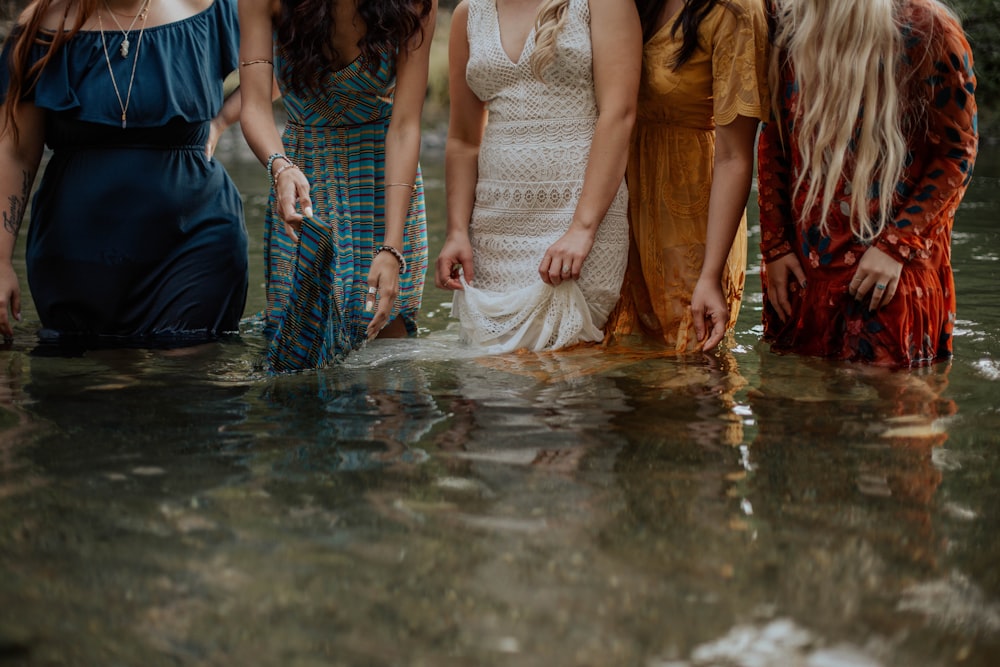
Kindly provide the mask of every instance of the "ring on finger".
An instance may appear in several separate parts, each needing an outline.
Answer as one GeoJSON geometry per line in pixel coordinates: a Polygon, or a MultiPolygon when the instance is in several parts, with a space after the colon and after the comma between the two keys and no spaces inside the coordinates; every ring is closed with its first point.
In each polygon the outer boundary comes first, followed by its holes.
{"type": "Polygon", "coordinates": [[[875,285],[875,289],[880,290],[884,290],[886,289],[886,285],[881,283],[879,283],[875,285]]]}
{"type": "Polygon", "coordinates": [[[564,265],[566,264],[562,265],[561,273],[564,275],[568,274],[572,271],[570,265],[564,265]]]}

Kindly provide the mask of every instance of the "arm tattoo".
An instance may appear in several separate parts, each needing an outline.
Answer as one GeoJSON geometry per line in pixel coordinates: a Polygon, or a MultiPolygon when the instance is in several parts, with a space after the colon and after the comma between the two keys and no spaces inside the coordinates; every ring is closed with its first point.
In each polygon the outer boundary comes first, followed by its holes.
{"type": "Polygon", "coordinates": [[[3,227],[7,232],[16,237],[20,229],[29,195],[32,180],[28,171],[24,169],[21,194],[8,196],[9,210],[2,211],[3,223],[3,227]]]}

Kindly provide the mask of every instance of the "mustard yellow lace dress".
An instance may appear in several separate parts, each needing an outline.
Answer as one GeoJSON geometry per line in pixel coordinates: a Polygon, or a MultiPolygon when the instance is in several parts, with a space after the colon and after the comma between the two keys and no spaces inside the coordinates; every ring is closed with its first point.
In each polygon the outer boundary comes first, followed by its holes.
{"type": "MultiPolygon", "coordinates": [[[[765,120],[769,109],[767,82],[768,36],[764,4],[758,0],[730,0],[715,7],[699,26],[699,49],[677,72],[671,66],[682,40],[671,35],[672,18],[645,44],[637,120],[626,174],[629,193],[630,245],[628,267],[620,301],[608,321],[606,331],[613,336],[640,334],[683,352],[698,348],[690,311],[691,296],[703,264],[714,159],[716,126],[730,123],[739,115],[765,120]]],[[[742,297],[747,259],[747,232],[745,213],[725,270],[724,288],[731,310],[730,325],[735,323],[742,297]]]]}

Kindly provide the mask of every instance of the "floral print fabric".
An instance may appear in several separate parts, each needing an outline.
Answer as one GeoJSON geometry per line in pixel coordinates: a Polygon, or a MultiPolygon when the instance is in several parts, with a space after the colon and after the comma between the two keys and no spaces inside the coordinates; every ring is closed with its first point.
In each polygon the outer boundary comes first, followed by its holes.
{"type": "Polygon", "coordinates": [[[794,252],[807,276],[806,287],[790,284],[793,315],[783,323],[768,302],[766,267],[762,277],[765,295],[764,334],[774,350],[889,366],[916,366],[951,357],[956,305],[950,247],[954,216],[970,179],[978,145],[974,71],[971,51],[959,25],[938,7],[923,0],[911,0],[903,9],[904,52],[898,66],[904,69],[903,107],[908,147],[907,164],[902,179],[894,185],[897,195],[893,217],[873,244],[903,264],[895,298],[875,313],[849,295],[848,288],[859,260],[868,247],[852,234],[849,213],[850,179],[842,179],[827,218],[826,234],[819,228],[820,210],[803,211],[807,181],[793,199],[792,190],[802,166],[794,123],[798,101],[794,70],[788,65],[781,72],[778,121],[767,124],[759,140],[758,157],[761,248],[764,264],[794,252]]]}

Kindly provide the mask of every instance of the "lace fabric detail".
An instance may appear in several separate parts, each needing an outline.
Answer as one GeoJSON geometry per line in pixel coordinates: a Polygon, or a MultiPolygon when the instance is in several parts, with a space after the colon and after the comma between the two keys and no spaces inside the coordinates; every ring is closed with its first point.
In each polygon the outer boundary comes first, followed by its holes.
{"type": "Polygon", "coordinates": [[[571,0],[567,20],[558,38],[555,57],[540,82],[530,70],[535,36],[531,34],[517,63],[511,60],[501,46],[495,0],[471,0],[467,28],[471,52],[465,75],[472,91],[487,104],[489,119],[480,150],[475,205],[470,226],[474,255],[475,285],[455,295],[453,314],[460,319],[464,340],[494,353],[524,348],[540,351],[603,338],[602,328],[619,295],[628,251],[627,193],[623,182],[598,231],[592,251],[585,261],[579,280],[552,287],[542,281],[537,270],[546,250],[567,231],[582,192],[583,180],[598,115],[593,83],[588,0],[571,0]]]}

